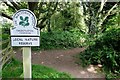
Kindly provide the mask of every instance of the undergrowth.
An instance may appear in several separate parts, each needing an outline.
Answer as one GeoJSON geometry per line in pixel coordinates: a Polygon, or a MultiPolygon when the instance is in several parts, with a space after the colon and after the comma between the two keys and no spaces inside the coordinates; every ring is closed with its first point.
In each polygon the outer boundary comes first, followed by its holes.
{"type": "Polygon", "coordinates": [[[116,29],[112,29],[107,31],[100,36],[99,37],[95,42],[95,44],[90,46],[89,45],[89,49],[88,47],[84,52],[80,53],[80,58],[83,64],[83,66],[90,65],[88,64],[92,64],[96,65],[99,64],[103,65],[103,69],[106,73],[106,78],[120,78],[120,28],[116,29]]]}
{"type": "Polygon", "coordinates": [[[86,42],[88,37],[86,37],[88,36],[84,34],[86,33],[83,33],[78,30],[74,29],[75,30],[65,31],[52,31],[51,33],[45,32],[41,32],[40,43],[40,47],[33,47],[33,50],[37,50],[42,49],[46,50],[49,49],[68,49],[78,47],[82,47],[86,45],[86,43],[84,42],[86,42]]]}

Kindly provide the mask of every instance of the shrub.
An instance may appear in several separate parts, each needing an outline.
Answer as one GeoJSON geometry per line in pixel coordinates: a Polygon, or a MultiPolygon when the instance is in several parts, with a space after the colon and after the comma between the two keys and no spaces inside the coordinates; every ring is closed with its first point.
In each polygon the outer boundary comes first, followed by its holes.
{"type": "Polygon", "coordinates": [[[2,49],[6,48],[9,42],[10,36],[7,34],[2,34],[0,35],[2,38],[2,49]]]}
{"type": "Polygon", "coordinates": [[[10,23],[6,23],[2,25],[2,34],[10,34],[10,30],[11,24],[10,23]]]}
{"type": "Polygon", "coordinates": [[[71,48],[84,46],[85,44],[84,43],[86,39],[86,36],[78,30],[72,30],[68,31],[54,31],[51,33],[45,32],[41,32],[41,34],[40,47],[35,47],[32,49],[36,50],[37,48],[40,49],[66,49],[71,48]]]}
{"type": "Polygon", "coordinates": [[[2,49],[6,48],[10,40],[10,30],[11,24],[7,23],[0,25],[1,27],[1,31],[0,38],[1,36],[0,43],[1,41],[0,47],[1,45],[2,49]],[[9,39],[9,40],[8,41],[8,39],[9,39]]]}
{"type": "Polygon", "coordinates": [[[100,37],[96,40],[94,45],[90,46],[89,47],[89,48],[84,51],[84,52],[80,54],[80,58],[84,65],[93,64],[102,64],[104,68],[107,72],[116,74],[117,76],[120,75],[120,44],[119,46],[120,42],[120,28],[116,29],[112,29],[103,33],[101,37],[100,37]]]}

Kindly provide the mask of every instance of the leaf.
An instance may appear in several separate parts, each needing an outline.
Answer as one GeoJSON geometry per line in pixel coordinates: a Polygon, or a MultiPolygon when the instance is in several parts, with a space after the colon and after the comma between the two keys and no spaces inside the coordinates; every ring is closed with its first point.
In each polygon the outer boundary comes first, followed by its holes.
{"type": "Polygon", "coordinates": [[[22,25],[23,27],[23,23],[25,22],[21,21],[20,20],[19,25],[22,25]]]}
{"type": "Polygon", "coordinates": [[[28,17],[24,17],[26,18],[23,20],[28,22],[28,17]]]}
{"type": "Polygon", "coordinates": [[[29,24],[30,23],[26,23],[25,26],[28,26],[29,24]]]}
{"type": "Polygon", "coordinates": [[[24,17],[20,16],[20,19],[23,20],[23,18],[24,17]]]}

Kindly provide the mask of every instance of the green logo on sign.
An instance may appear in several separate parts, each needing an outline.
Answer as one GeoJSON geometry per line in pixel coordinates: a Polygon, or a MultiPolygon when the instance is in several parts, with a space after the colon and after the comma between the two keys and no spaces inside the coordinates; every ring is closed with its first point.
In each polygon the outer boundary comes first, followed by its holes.
{"type": "Polygon", "coordinates": [[[19,23],[19,25],[23,26],[26,27],[24,26],[29,26],[29,22],[28,21],[29,17],[26,16],[24,19],[21,15],[20,17],[20,21],[21,20],[19,23]]]}

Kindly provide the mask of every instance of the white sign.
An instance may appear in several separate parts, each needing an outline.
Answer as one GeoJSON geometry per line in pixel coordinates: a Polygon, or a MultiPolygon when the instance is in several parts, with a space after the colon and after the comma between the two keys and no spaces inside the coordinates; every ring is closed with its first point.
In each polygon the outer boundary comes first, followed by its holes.
{"type": "Polygon", "coordinates": [[[35,16],[34,13],[27,9],[21,9],[17,11],[13,16],[13,22],[14,26],[15,27],[11,28],[11,36],[40,36],[40,32],[39,28],[36,27],[37,21],[35,16]]]}
{"type": "Polygon", "coordinates": [[[39,35],[40,37],[40,32],[39,28],[36,27],[37,21],[35,16],[34,13],[27,9],[21,9],[17,11],[13,16],[13,21],[14,27],[10,29],[12,30],[10,30],[11,36],[11,46],[40,46],[40,42],[39,35]]]}
{"type": "Polygon", "coordinates": [[[40,41],[39,37],[11,37],[11,46],[40,46],[40,41]]]}

